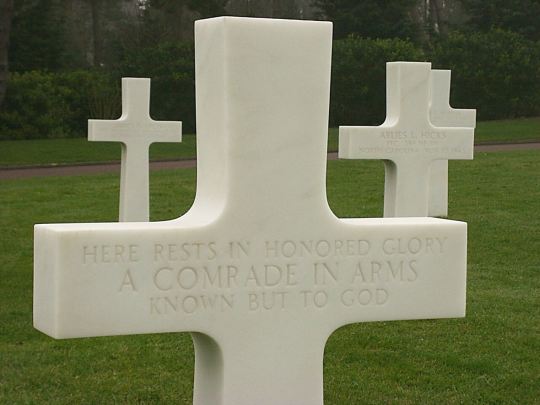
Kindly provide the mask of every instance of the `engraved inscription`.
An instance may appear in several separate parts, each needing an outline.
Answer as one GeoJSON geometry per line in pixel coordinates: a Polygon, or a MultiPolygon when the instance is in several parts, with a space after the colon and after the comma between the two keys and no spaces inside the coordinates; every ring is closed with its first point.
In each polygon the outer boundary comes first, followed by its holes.
{"type": "Polygon", "coordinates": [[[169,261],[183,261],[193,259],[202,260],[200,259],[212,260],[216,258],[217,254],[215,241],[206,243],[200,242],[186,242],[188,243],[174,244],[154,244],[154,261],[166,260],[169,261]]]}
{"type": "Polygon", "coordinates": [[[288,240],[282,241],[274,240],[265,242],[265,257],[270,258],[314,257],[323,258],[331,256],[340,256],[344,257],[353,256],[362,256],[368,254],[370,247],[370,241],[361,239],[359,240],[326,240],[304,240],[298,241],[288,240]]]}
{"type": "Polygon", "coordinates": [[[134,284],[132,275],[131,274],[129,269],[126,271],[121,283],[119,290],[120,292],[124,290],[124,289],[128,289],[132,291],[137,291],[137,289],[134,284]]]}
{"type": "Polygon", "coordinates": [[[406,130],[396,130],[394,131],[384,131],[379,134],[380,144],[376,146],[364,147],[359,147],[357,152],[362,153],[403,154],[409,154],[422,152],[435,153],[447,152],[451,150],[456,152],[455,148],[450,148],[443,146],[447,137],[447,132],[440,130],[424,130],[420,131],[406,130]]]}
{"type": "Polygon", "coordinates": [[[95,264],[122,263],[134,263],[139,261],[139,246],[134,244],[126,245],[122,244],[108,245],[84,245],[82,251],[82,264],[88,264],[90,263],[95,264]]]}
{"type": "MultiPolygon", "coordinates": [[[[318,311],[334,305],[350,308],[384,305],[392,301],[392,291],[396,288],[406,288],[407,284],[418,282],[428,270],[423,263],[427,258],[436,259],[447,251],[447,238],[436,236],[415,236],[404,238],[396,237],[377,240],[357,239],[331,240],[324,239],[308,240],[282,239],[284,240],[182,241],[171,243],[159,243],[144,247],[137,245],[84,245],[80,256],[84,265],[97,267],[103,264],[120,265],[120,270],[114,270],[118,280],[116,292],[139,297],[141,284],[146,286],[149,313],[156,316],[237,310],[255,313],[284,310],[295,307],[318,311]]],[[[397,138],[407,135],[397,131],[390,136],[397,138]]]]}
{"type": "Polygon", "coordinates": [[[216,294],[212,295],[188,295],[182,296],[178,295],[172,296],[158,296],[150,298],[150,314],[157,315],[165,315],[173,313],[193,314],[198,311],[213,310],[222,312],[233,308],[234,300],[234,294],[216,294]]]}
{"type": "Polygon", "coordinates": [[[361,306],[374,305],[382,305],[386,303],[388,299],[389,295],[388,291],[382,288],[372,289],[362,288],[364,289],[350,289],[344,290],[340,296],[340,300],[341,304],[347,307],[351,307],[357,305],[361,306]]]}

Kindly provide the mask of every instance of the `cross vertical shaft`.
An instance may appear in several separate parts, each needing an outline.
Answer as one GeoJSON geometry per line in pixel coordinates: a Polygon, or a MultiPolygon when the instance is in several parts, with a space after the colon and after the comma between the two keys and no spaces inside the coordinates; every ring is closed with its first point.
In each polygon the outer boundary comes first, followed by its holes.
{"type": "MultiPolygon", "coordinates": [[[[430,120],[434,126],[461,127],[474,128],[476,125],[476,110],[470,109],[455,109],[450,106],[451,70],[437,70],[431,70],[430,120]]],[[[448,160],[437,160],[432,163],[430,172],[429,189],[429,200],[428,215],[444,217],[448,215],[448,160]]]]}
{"type": "MultiPolygon", "coordinates": [[[[213,204],[202,206],[206,213],[216,210],[223,221],[233,221],[235,227],[249,226],[264,227],[271,233],[287,227],[304,228],[314,221],[324,221],[321,211],[330,214],[326,200],[325,180],[331,49],[331,23],[299,23],[295,22],[263,19],[225,19],[197,21],[195,33],[196,47],[198,173],[197,194],[193,214],[197,212],[200,200],[211,200],[213,204]],[[262,182],[269,174],[282,181],[262,182]],[[215,206],[219,201],[227,201],[227,206],[215,206]],[[302,145],[303,153],[297,154],[298,145],[302,145]]],[[[219,345],[208,335],[192,333],[195,347],[195,371],[194,404],[217,403],[215,398],[222,398],[224,404],[274,403],[278,391],[281,404],[322,404],[322,363],[327,330],[320,335],[315,333],[308,339],[295,339],[302,333],[293,329],[310,327],[293,323],[286,331],[267,330],[262,336],[258,330],[244,330],[241,337],[233,332],[219,345]],[[291,354],[286,366],[279,362],[284,351],[291,354]],[[217,391],[213,381],[222,381],[221,391],[217,391]],[[241,351],[243,356],[231,354],[241,351]],[[280,344],[285,339],[286,347],[280,344]]]]}
{"type": "Polygon", "coordinates": [[[414,162],[405,163],[399,160],[394,161],[385,161],[385,194],[384,217],[400,217],[412,212],[428,211],[428,194],[429,170],[425,169],[429,166],[429,162],[418,160],[414,162]],[[411,194],[415,196],[415,200],[410,197],[411,194]],[[407,165],[406,172],[403,168],[407,165]]]}
{"type": "Polygon", "coordinates": [[[144,222],[149,221],[149,145],[138,143],[127,144],[121,143],[121,162],[120,185],[119,208],[119,222],[136,222],[140,221],[144,222]]]}

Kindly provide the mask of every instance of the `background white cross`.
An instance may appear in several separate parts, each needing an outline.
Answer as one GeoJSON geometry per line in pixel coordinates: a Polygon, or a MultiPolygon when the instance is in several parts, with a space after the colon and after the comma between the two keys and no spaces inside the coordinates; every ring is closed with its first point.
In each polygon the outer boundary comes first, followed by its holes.
{"type": "Polygon", "coordinates": [[[430,84],[431,63],[415,62],[392,62],[387,64],[387,118],[380,127],[339,127],[339,157],[345,159],[384,159],[386,172],[385,178],[384,217],[411,217],[428,215],[430,167],[433,161],[441,159],[473,159],[473,128],[459,128],[441,127],[431,124],[429,116],[430,84]]]}
{"type": "Polygon", "coordinates": [[[122,142],[119,221],[124,222],[149,221],[149,146],[155,142],[181,142],[181,122],[165,121],[155,121],[151,119],[149,111],[150,97],[150,79],[144,78],[122,78],[122,116],[116,120],[88,120],[88,141],[107,141],[122,142]]]}

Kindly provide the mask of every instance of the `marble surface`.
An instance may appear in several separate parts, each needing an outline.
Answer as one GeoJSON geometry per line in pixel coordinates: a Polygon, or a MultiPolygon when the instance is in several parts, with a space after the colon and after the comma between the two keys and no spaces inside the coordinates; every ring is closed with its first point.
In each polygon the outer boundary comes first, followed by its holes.
{"type": "Polygon", "coordinates": [[[54,338],[170,332],[192,332],[195,348],[194,404],[323,404],[323,357],[325,344],[331,332],[348,323],[390,320],[462,317],[465,313],[467,224],[434,218],[337,218],[328,206],[326,191],[326,150],[331,62],[332,26],[329,22],[314,22],[224,17],[198,21],[195,30],[198,145],[197,192],[193,208],[176,220],[148,223],[43,224],[35,226],[34,326],[54,338]]]}
{"type": "Polygon", "coordinates": [[[454,128],[446,126],[439,126],[430,122],[430,86],[431,64],[423,62],[389,62],[387,66],[387,116],[385,122],[379,127],[340,126],[338,156],[343,159],[381,159],[385,161],[384,217],[415,217],[428,216],[430,193],[430,168],[433,162],[438,160],[473,159],[473,128],[454,128]]]}
{"type": "Polygon", "coordinates": [[[122,143],[119,213],[119,221],[126,222],[149,221],[149,149],[151,144],[155,142],[181,142],[181,135],[182,129],[181,122],[169,121],[154,121],[149,115],[150,99],[150,78],[122,78],[122,116],[116,120],[88,120],[88,141],[110,141],[122,143]]]}
{"type": "MultiPolygon", "coordinates": [[[[450,106],[451,71],[435,69],[431,71],[431,86],[430,119],[431,123],[439,127],[458,127],[475,128],[476,124],[476,110],[472,109],[455,109],[450,106]]],[[[448,160],[436,160],[431,165],[430,170],[428,216],[448,217],[448,160]]]]}

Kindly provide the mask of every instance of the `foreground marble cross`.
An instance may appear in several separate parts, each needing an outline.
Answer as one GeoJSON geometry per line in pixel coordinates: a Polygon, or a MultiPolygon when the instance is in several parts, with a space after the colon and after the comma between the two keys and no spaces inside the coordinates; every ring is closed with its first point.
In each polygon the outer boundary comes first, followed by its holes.
{"type": "Polygon", "coordinates": [[[453,128],[433,125],[430,121],[429,111],[430,95],[430,78],[431,64],[416,62],[393,62],[387,64],[387,118],[380,127],[354,127],[342,126],[339,130],[339,157],[343,159],[385,159],[385,172],[384,217],[428,216],[430,168],[434,161],[442,159],[473,159],[473,128],[453,128]]]}
{"type": "MultiPolygon", "coordinates": [[[[450,94],[451,70],[431,70],[431,89],[430,120],[433,125],[440,127],[458,127],[475,128],[476,124],[476,110],[472,109],[455,109],[450,106],[450,94]]],[[[446,217],[448,214],[448,160],[437,160],[432,163],[430,170],[428,215],[446,217]]]]}
{"type": "Polygon", "coordinates": [[[165,121],[153,121],[149,114],[150,92],[150,79],[142,78],[122,78],[122,116],[117,120],[88,120],[88,140],[93,141],[113,141],[122,143],[120,198],[119,221],[124,222],[149,221],[149,146],[155,142],[181,142],[181,122],[165,121]]]}
{"type": "Polygon", "coordinates": [[[325,184],[332,27],[331,23],[225,17],[196,22],[196,56],[198,151],[197,194],[192,208],[181,218],[167,222],[35,225],[35,251],[34,327],[55,338],[191,331],[195,347],[194,404],[323,404],[323,356],[326,339],[339,327],[354,322],[459,317],[465,314],[466,252],[466,223],[430,218],[337,219],[328,206],[325,184]]]}

